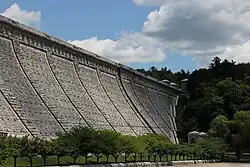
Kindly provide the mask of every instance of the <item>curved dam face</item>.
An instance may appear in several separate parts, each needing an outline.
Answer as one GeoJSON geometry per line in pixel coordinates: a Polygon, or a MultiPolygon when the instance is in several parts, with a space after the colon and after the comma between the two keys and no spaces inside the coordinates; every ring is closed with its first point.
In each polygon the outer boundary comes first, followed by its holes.
{"type": "Polygon", "coordinates": [[[135,136],[151,133],[163,134],[175,143],[179,143],[176,133],[177,130],[175,121],[176,113],[175,108],[178,103],[178,98],[181,93],[180,89],[171,85],[163,84],[128,67],[111,61],[57,39],[46,34],[20,24],[4,17],[0,16],[0,132],[18,136],[27,135],[43,137],[55,137],[56,132],[65,132],[76,126],[81,125],[90,127],[94,129],[108,129],[135,136]]]}

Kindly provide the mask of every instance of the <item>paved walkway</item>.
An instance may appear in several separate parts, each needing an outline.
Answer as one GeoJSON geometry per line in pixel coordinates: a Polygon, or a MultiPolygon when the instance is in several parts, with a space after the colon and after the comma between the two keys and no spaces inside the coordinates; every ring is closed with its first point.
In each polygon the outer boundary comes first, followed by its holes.
{"type": "Polygon", "coordinates": [[[188,165],[181,165],[178,167],[250,167],[250,162],[249,164],[245,163],[212,163],[210,164],[204,164],[188,165]]]}

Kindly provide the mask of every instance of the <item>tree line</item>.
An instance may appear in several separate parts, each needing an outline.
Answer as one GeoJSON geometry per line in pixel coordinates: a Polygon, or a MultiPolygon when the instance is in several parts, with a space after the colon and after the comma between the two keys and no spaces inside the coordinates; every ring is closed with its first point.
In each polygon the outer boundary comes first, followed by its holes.
{"type": "Polygon", "coordinates": [[[177,117],[178,137],[183,141],[187,141],[187,134],[192,130],[207,132],[210,128],[211,123],[217,116],[222,115],[231,120],[233,119],[234,115],[237,111],[250,111],[250,63],[240,63],[238,64],[234,61],[222,60],[218,57],[214,57],[208,67],[195,70],[191,72],[183,70],[175,73],[165,67],[160,69],[152,67],[147,70],[139,69],[137,70],[160,80],[166,79],[180,84],[182,79],[188,79],[187,88],[189,94],[189,98],[186,103],[185,109],[177,111],[177,117]]]}
{"type": "Polygon", "coordinates": [[[55,139],[46,140],[41,138],[24,136],[25,137],[2,136],[0,139],[0,161],[3,166],[8,161],[13,160],[14,167],[18,164],[17,159],[21,157],[24,158],[28,158],[30,167],[32,166],[35,159],[41,159],[44,166],[47,165],[47,159],[52,156],[56,157],[56,165],[61,165],[61,159],[66,156],[71,157],[72,159],[71,164],[105,163],[112,162],[159,161],[165,161],[191,159],[204,159],[221,158],[221,156],[225,154],[227,147],[226,143],[222,140],[218,138],[208,138],[191,145],[185,144],[173,144],[164,136],[153,134],[148,134],[141,136],[131,136],[108,130],[94,130],[87,127],[82,127],[81,126],[72,128],[68,133],[59,133],[55,139]],[[90,158],[93,161],[94,156],[95,162],[89,162],[90,158]]]}
{"type": "Polygon", "coordinates": [[[177,110],[177,120],[178,136],[180,141],[183,142],[187,141],[187,134],[192,131],[208,132],[211,136],[218,137],[226,141],[230,146],[232,151],[236,151],[238,159],[242,157],[242,152],[246,151],[250,152],[250,136],[249,132],[250,126],[250,63],[237,63],[232,60],[230,61],[226,59],[222,60],[218,57],[214,57],[208,67],[195,70],[191,72],[182,70],[176,73],[172,72],[165,67],[159,70],[152,66],[149,70],[138,69],[138,70],[159,80],[167,79],[181,84],[181,79],[188,79],[187,86],[189,97],[186,102],[185,110],[177,110]]]}

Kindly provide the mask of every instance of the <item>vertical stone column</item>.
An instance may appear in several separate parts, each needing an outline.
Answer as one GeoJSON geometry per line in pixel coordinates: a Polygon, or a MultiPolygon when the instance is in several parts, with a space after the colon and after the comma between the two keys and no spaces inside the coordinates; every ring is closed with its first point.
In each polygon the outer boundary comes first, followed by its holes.
{"type": "Polygon", "coordinates": [[[175,135],[176,143],[179,143],[177,133],[176,117],[176,108],[178,104],[179,96],[178,95],[173,98],[173,103],[170,105],[172,105],[173,113],[173,121],[175,122],[173,122],[175,129],[175,135]]]}

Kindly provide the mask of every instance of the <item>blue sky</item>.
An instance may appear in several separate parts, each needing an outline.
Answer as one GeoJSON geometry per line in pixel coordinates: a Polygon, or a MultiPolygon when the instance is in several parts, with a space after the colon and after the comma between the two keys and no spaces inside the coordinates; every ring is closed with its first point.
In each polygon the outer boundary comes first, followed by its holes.
{"type": "MultiPolygon", "coordinates": [[[[244,43],[239,40],[231,39],[235,34],[241,33],[241,30],[219,38],[217,34],[222,34],[220,30],[215,31],[220,28],[228,28],[233,23],[228,24],[224,23],[218,24],[218,21],[214,26],[201,25],[202,21],[207,16],[212,18],[219,14],[204,6],[200,6],[204,11],[191,7],[203,4],[193,4],[187,0],[181,4],[175,3],[171,3],[166,0],[81,0],[42,0],[38,1],[30,0],[0,0],[0,13],[5,13],[6,16],[29,25],[34,20],[30,19],[37,10],[40,14],[35,19],[41,31],[46,32],[51,35],[67,41],[106,57],[130,66],[134,68],[148,68],[153,65],[160,68],[165,66],[174,71],[182,69],[191,70],[201,67],[206,66],[213,57],[218,55],[222,58],[232,59],[245,62],[249,60],[248,50],[249,46],[248,42],[244,43]],[[190,17],[197,18],[196,14],[203,19],[193,21],[190,17]],[[20,11],[14,9],[13,4],[19,7],[20,11]],[[242,55],[239,59],[234,54],[242,55]],[[240,53],[239,50],[244,50],[244,53],[240,53]],[[199,25],[200,29],[196,29],[197,25],[199,25]],[[10,12],[6,12],[9,8],[10,12]]],[[[212,6],[216,8],[220,5],[219,1],[212,6]]],[[[229,7],[225,5],[221,10],[225,10],[229,7]]],[[[206,21],[210,23],[215,20],[210,19],[206,21]]],[[[242,24],[235,19],[235,24],[242,24]]],[[[247,5],[248,1],[241,1],[247,5]]]]}

